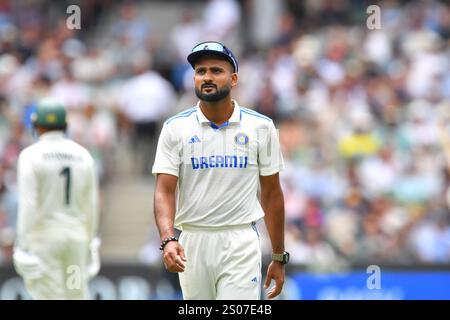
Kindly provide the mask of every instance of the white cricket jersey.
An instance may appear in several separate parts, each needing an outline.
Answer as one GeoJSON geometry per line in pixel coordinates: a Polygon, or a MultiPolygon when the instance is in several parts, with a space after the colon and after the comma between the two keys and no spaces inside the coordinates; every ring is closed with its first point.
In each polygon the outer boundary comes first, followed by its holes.
{"type": "Polygon", "coordinates": [[[199,227],[219,227],[249,223],[260,219],[265,216],[257,197],[257,192],[259,185],[259,176],[273,175],[282,170],[283,162],[277,132],[271,119],[252,110],[241,107],[234,100],[234,111],[229,120],[219,127],[209,121],[200,109],[199,104],[170,118],[165,122],[159,138],[152,174],[164,173],[173,175],[178,177],[177,211],[175,217],[175,227],[182,230],[184,225],[199,227]]]}
{"type": "Polygon", "coordinates": [[[41,135],[38,142],[24,149],[20,154],[18,161],[18,174],[19,206],[17,244],[25,250],[33,240],[33,235],[51,232],[77,232],[82,235],[86,233],[86,238],[89,242],[97,231],[97,181],[94,160],[86,149],[73,141],[65,137],[63,131],[51,131],[41,135]]]}

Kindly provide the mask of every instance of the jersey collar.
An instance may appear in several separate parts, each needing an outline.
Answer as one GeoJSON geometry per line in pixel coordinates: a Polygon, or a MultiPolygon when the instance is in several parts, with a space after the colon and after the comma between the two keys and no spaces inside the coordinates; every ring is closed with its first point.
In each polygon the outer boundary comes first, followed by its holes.
{"type": "MultiPolygon", "coordinates": [[[[223,124],[219,127],[215,127],[220,128],[226,126],[225,124],[235,123],[239,123],[241,119],[241,114],[240,107],[237,102],[238,101],[232,100],[234,103],[234,109],[232,114],[228,121],[223,124]]],[[[203,124],[204,123],[205,123],[211,124],[212,127],[216,126],[209,120],[208,120],[201,110],[200,106],[200,102],[198,102],[196,106],[196,112],[198,121],[203,124]]]]}
{"type": "Polygon", "coordinates": [[[51,140],[55,139],[64,138],[65,137],[65,133],[66,132],[57,130],[58,131],[49,131],[44,133],[39,136],[39,140],[51,140]]]}

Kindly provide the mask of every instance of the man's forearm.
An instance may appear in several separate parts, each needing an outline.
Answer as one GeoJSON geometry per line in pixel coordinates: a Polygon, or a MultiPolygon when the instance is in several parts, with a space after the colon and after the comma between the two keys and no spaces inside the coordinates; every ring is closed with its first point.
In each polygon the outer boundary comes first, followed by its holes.
{"type": "Polygon", "coordinates": [[[262,194],[261,199],[261,204],[263,209],[265,213],[265,222],[270,238],[272,246],[273,253],[281,253],[285,251],[284,242],[284,226],[285,222],[284,209],[284,203],[283,194],[281,190],[273,190],[266,194],[262,194]]]}
{"type": "Polygon", "coordinates": [[[174,236],[174,227],[175,205],[175,194],[168,192],[156,191],[154,199],[154,207],[155,219],[161,239],[174,236]]]}

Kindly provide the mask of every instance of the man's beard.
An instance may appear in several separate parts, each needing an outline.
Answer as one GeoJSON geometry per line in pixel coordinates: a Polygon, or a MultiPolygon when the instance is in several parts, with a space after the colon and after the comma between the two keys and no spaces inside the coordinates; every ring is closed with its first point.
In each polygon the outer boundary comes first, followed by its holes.
{"type": "Polygon", "coordinates": [[[230,94],[231,88],[230,86],[226,86],[221,89],[218,89],[216,85],[216,91],[212,93],[203,93],[200,88],[200,90],[196,88],[195,89],[195,93],[197,97],[201,100],[210,102],[214,102],[222,100],[230,94]]]}

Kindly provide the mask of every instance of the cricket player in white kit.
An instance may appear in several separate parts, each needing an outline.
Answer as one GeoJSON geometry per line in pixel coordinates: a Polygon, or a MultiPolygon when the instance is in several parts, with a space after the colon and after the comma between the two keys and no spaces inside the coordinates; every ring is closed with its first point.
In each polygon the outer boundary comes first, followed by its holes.
{"type": "Polygon", "coordinates": [[[49,99],[44,99],[38,105],[31,119],[40,139],[34,144],[26,148],[20,153],[18,164],[19,207],[17,231],[17,237],[14,250],[13,259],[16,270],[23,278],[27,289],[33,299],[88,299],[88,279],[99,271],[100,263],[98,254],[99,240],[96,236],[98,215],[97,204],[98,200],[97,181],[94,160],[85,148],[65,137],[66,121],[66,111],[62,105],[49,99]]]}
{"type": "Polygon", "coordinates": [[[164,125],[159,139],[153,172],[157,177],[154,206],[156,222],[161,236],[164,263],[168,271],[178,272],[184,299],[260,299],[261,285],[261,252],[259,236],[254,223],[264,217],[272,244],[273,260],[268,268],[265,288],[275,279],[275,286],[268,291],[268,298],[273,298],[281,292],[284,281],[284,265],[289,261],[289,254],[284,251],[284,203],[278,173],[284,167],[276,129],[271,119],[252,110],[242,107],[230,97],[230,91],[237,83],[238,64],[236,59],[229,49],[219,42],[206,42],[195,46],[188,58],[195,71],[194,79],[196,96],[200,99],[197,105],[167,120],[164,125]],[[174,227],[182,231],[180,239],[175,238],[174,227]],[[257,197],[259,185],[261,189],[261,203],[257,197]]]}

